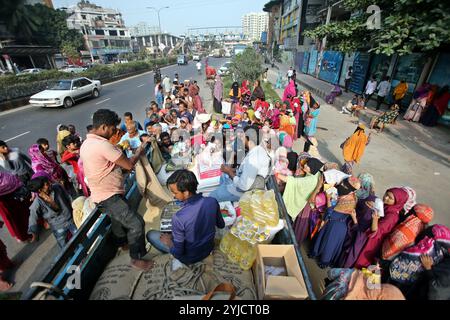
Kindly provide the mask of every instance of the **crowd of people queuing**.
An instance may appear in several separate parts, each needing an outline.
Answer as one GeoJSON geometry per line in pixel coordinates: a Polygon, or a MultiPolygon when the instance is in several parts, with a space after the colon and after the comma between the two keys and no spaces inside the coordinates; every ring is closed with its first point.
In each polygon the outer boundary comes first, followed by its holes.
{"type": "Polygon", "coordinates": [[[409,89],[408,83],[403,79],[392,89],[392,97],[390,97],[391,87],[391,80],[389,76],[384,76],[379,83],[373,75],[366,85],[364,92],[362,101],[356,96],[349,104],[349,106],[343,107],[342,111],[346,113],[352,112],[356,109],[366,108],[365,105],[376,92],[377,97],[376,110],[380,110],[382,104],[391,101],[393,102],[388,111],[372,119],[372,128],[378,128],[381,132],[386,125],[395,123],[400,113],[403,112],[403,119],[411,122],[417,122],[429,127],[433,127],[437,125],[439,120],[446,112],[450,98],[449,85],[441,87],[426,82],[414,90],[410,104],[406,107],[403,106],[403,101],[406,97],[409,89]]]}
{"type": "MultiPolygon", "coordinates": [[[[57,129],[57,151],[51,150],[49,141],[41,137],[28,151],[28,156],[0,141],[0,212],[12,236],[19,241],[36,241],[40,226],[49,226],[61,247],[77,231],[72,216],[71,200],[80,195],[88,197],[112,218],[112,229],[120,246],[128,244],[132,266],[145,270],[152,269],[153,261],[144,259],[146,253],[145,238],[162,252],[170,253],[183,263],[190,264],[204,259],[213,248],[214,230],[224,226],[218,203],[226,201],[237,202],[246,191],[264,188],[267,177],[273,173],[280,189],[299,244],[308,245],[310,255],[323,268],[330,268],[330,280],[334,280],[325,291],[325,298],[344,298],[355,293],[354,280],[364,268],[376,265],[381,271],[384,286],[394,285],[400,289],[384,297],[406,298],[449,297],[449,271],[450,245],[450,229],[442,225],[428,226],[434,216],[431,206],[416,203],[416,191],[406,186],[393,187],[377,195],[374,176],[368,173],[353,174],[354,164],[359,163],[370,138],[363,124],[359,124],[353,134],[342,143],[344,166],[329,162],[320,155],[316,135],[321,106],[309,91],[297,90],[294,71],[290,70],[288,83],[280,101],[268,101],[258,79],[251,89],[249,80],[233,83],[227,97],[220,76],[216,75],[212,94],[215,115],[206,112],[199,94],[200,88],[195,81],[179,82],[178,74],[172,82],[167,75],[155,87],[155,99],[146,110],[142,125],[129,111],[123,114],[123,123],[115,112],[107,109],[97,110],[83,142],[73,126],[60,125],[57,129]],[[124,197],[124,173],[132,170],[142,155],[146,154],[156,174],[164,169],[169,176],[166,182],[175,197],[184,204],[174,220],[172,237],[151,230],[145,237],[143,218],[132,210],[124,197]],[[197,193],[198,180],[185,167],[205,149],[223,147],[225,162],[221,167],[220,185],[206,197],[197,193]],[[294,141],[304,141],[303,152],[297,154],[293,149],[294,141]],[[226,142],[218,136],[232,138],[226,142]]],[[[4,245],[0,242],[0,271],[12,267],[4,245]]],[[[369,99],[377,84],[372,84],[364,99],[369,99]]],[[[7,290],[11,284],[3,280],[1,290],[7,290]]],[[[356,97],[356,104],[365,102],[356,97]]]]}

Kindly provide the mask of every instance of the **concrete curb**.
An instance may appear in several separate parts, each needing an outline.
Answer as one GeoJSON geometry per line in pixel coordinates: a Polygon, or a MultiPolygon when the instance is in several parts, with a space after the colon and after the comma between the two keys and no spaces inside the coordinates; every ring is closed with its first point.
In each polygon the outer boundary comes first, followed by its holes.
{"type": "MultiPolygon", "coordinates": [[[[0,116],[4,112],[8,112],[10,113],[20,108],[28,106],[28,102],[31,96],[25,96],[27,97],[22,97],[4,101],[0,103],[0,116]]],[[[141,70],[117,76],[110,78],[100,79],[103,85],[111,84],[119,81],[149,73],[153,72],[153,70],[141,70]]],[[[168,67],[176,65],[176,63],[171,64],[161,67],[160,70],[168,67]]],[[[76,77],[76,74],[73,75],[76,77]]]]}

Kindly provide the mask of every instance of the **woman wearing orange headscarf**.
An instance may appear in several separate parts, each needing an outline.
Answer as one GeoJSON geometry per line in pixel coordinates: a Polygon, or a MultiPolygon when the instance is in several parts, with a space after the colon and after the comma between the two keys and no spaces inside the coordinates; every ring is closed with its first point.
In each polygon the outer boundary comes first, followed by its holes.
{"type": "Polygon", "coordinates": [[[345,162],[342,168],[342,171],[348,174],[352,174],[353,167],[355,163],[359,163],[364,153],[366,147],[370,141],[370,134],[367,136],[365,133],[365,124],[359,124],[352,136],[348,138],[341,146],[343,150],[343,154],[345,162]]]}
{"type": "Polygon", "coordinates": [[[282,113],[280,117],[280,125],[279,129],[280,133],[281,131],[285,132],[294,140],[295,128],[291,123],[291,118],[288,114],[284,113],[282,113]]]}

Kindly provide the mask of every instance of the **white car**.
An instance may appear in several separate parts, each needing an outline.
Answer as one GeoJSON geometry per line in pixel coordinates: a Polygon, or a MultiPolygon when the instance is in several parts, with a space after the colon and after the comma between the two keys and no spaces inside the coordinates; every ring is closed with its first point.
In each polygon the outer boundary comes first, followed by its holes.
{"type": "Polygon", "coordinates": [[[79,73],[87,70],[87,68],[75,65],[69,65],[64,67],[63,68],[59,70],[63,72],[74,73],[79,73]]]}
{"type": "Polygon", "coordinates": [[[18,76],[30,74],[35,74],[40,73],[45,70],[38,68],[32,68],[30,69],[26,69],[17,74],[18,76]]]}
{"type": "Polygon", "coordinates": [[[222,75],[226,75],[230,74],[230,70],[229,70],[231,66],[231,62],[226,62],[220,69],[219,67],[218,74],[222,76],[222,75]]]}
{"type": "Polygon", "coordinates": [[[58,107],[62,106],[66,108],[72,107],[75,103],[77,101],[87,97],[97,98],[100,94],[102,88],[100,80],[92,80],[83,77],[81,78],[59,80],[54,83],[45,90],[32,96],[29,101],[30,104],[34,106],[45,107],[58,107]]]}

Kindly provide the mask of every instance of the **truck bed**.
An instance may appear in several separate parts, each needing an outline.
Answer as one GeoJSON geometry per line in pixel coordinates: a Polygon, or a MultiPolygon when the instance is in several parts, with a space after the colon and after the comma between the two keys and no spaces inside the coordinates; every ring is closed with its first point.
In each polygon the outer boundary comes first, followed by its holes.
{"type": "MultiPolygon", "coordinates": [[[[126,278],[132,284],[141,281],[139,272],[130,267],[128,253],[119,251],[112,241],[109,217],[95,209],[81,227],[77,233],[54,260],[43,277],[39,282],[50,284],[56,294],[62,299],[87,300],[91,298],[98,299],[131,299],[135,297],[139,299],[161,299],[172,298],[172,296],[154,296],[136,295],[135,292],[121,295],[116,293],[105,294],[105,290],[99,293],[98,285],[112,277],[110,270],[121,269],[123,275],[117,278],[126,278]],[[80,289],[72,288],[66,284],[73,283],[76,266],[78,268],[80,283],[80,289]]],[[[282,197],[272,176],[267,183],[267,189],[273,189],[278,203],[280,218],[286,220],[286,226],[276,236],[272,244],[290,244],[294,245],[299,263],[307,288],[309,299],[314,300],[319,298],[324,288],[325,271],[319,268],[315,262],[307,257],[308,244],[298,245],[296,241],[290,218],[287,213],[282,197]]],[[[128,189],[126,196],[131,206],[137,211],[142,198],[132,177],[127,181],[128,189]]],[[[34,299],[42,291],[42,287],[36,287],[29,290],[21,299],[26,300],[34,299]]],[[[168,255],[160,255],[157,250],[153,249],[148,254],[162,264],[167,263],[166,259],[168,255]]],[[[252,285],[241,286],[249,288],[249,292],[242,293],[242,298],[247,299],[257,298],[250,292],[252,285]]],[[[161,273],[164,268],[160,266],[154,271],[150,271],[144,280],[153,283],[151,272],[157,272],[161,273]]],[[[212,265],[220,265],[220,253],[214,254],[214,261],[212,265]]],[[[223,276],[228,272],[233,273],[233,266],[229,262],[225,264],[232,268],[223,272],[215,272],[223,276]]],[[[249,281],[253,280],[250,269],[243,277],[249,281]]],[[[185,291],[179,295],[185,295],[190,293],[185,291]]]]}

